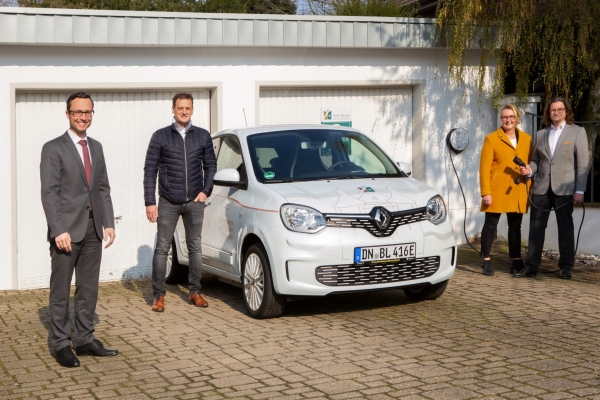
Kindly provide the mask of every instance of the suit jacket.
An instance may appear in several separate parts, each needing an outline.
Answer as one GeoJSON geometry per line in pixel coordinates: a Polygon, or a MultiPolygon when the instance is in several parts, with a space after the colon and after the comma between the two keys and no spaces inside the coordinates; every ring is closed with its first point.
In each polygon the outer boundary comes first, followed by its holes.
{"type": "Polygon", "coordinates": [[[534,181],[532,192],[537,195],[544,195],[550,186],[555,194],[561,196],[573,195],[577,191],[585,192],[586,187],[589,162],[589,156],[588,139],[586,131],[580,126],[566,124],[559,138],[553,156],[548,142],[550,127],[538,131],[535,139],[533,155],[530,164],[532,174],[534,181]]]}
{"type": "Polygon", "coordinates": [[[83,163],[74,144],[68,132],[44,144],[41,155],[40,173],[41,179],[41,198],[48,225],[48,240],[68,231],[73,242],[78,242],[84,239],[89,217],[89,206],[91,200],[95,229],[99,237],[103,238],[103,228],[114,228],[114,215],[106,166],[102,147],[100,142],[88,137],[88,147],[91,157],[91,182],[88,186],[83,163]]]}
{"type": "Polygon", "coordinates": [[[526,213],[528,206],[528,181],[520,175],[519,166],[512,161],[516,155],[527,164],[531,158],[531,136],[524,132],[517,129],[518,140],[516,149],[512,145],[510,140],[502,128],[490,134],[485,138],[480,159],[480,184],[481,196],[492,195],[492,205],[481,204],[482,212],[501,213],[511,212],[518,213],[526,213]]]}

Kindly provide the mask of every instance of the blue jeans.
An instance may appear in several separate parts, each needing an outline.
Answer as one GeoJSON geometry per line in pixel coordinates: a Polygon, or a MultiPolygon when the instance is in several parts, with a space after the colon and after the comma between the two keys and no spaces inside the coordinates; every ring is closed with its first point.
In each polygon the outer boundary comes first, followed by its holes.
{"type": "Polygon", "coordinates": [[[158,207],[157,230],[157,237],[152,266],[153,293],[155,297],[165,295],[166,266],[168,253],[172,245],[174,232],[180,216],[182,216],[184,225],[189,259],[189,294],[199,293],[201,288],[200,281],[202,273],[201,269],[202,259],[201,237],[204,213],[205,203],[192,201],[181,204],[172,203],[160,196],[158,207]]]}

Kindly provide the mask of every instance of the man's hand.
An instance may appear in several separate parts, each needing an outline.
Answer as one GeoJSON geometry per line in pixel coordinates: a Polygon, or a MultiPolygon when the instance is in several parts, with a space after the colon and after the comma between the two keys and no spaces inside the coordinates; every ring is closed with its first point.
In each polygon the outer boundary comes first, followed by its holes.
{"type": "Polygon", "coordinates": [[[490,206],[492,203],[492,196],[490,195],[485,195],[481,197],[484,205],[490,206]]]}
{"type": "Polygon", "coordinates": [[[146,212],[147,218],[149,222],[154,223],[157,221],[158,213],[157,206],[155,205],[151,205],[146,207],[146,212]]]}
{"type": "Polygon", "coordinates": [[[59,235],[54,238],[56,245],[58,249],[68,253],[72,250],[70,234],[66,232],[59,235]]]}
{"type": "Polygon", "coordinates": [[[105,228],[104,231],[104,241],[108,241],[104,248],[106,249],[107,248],[112,245],[112,244],[114,241],[116,236],[114,228],[105,228]]]}
{"type": "Polygon", "coordinates": [[[583,194],[575,193],[573,196],[573,202],[574,204],[578,204],[583,202],[584,195],[583,194]]]}
{"type": "Polygon", "coordinates": [[[520,169],[520,174],[524,176],[529,176],[531,173],[531,169],[529,165],[526,165],[526,167],[519,167],[520,169]]]}
{"type": "Polygon", "coordinates": [[[196,198],[195,197],[194,202],[205,202],[207,198],[207,195],[205,193],[201,192],[200,192],[196,198]]]}

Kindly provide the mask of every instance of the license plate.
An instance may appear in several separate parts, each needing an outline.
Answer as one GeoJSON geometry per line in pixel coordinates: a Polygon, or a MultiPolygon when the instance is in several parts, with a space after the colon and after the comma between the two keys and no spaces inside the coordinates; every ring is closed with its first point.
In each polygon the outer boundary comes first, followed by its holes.
{"type": "Polygon", "coordinates": [[[368,263],[381,262],[405,258],[414,258],[416,255],[416,243],[407,243],[402,244],[383,246],[376,246],[356,248],[354,253],[355,255],[354,259],[355,263],[368,263]]]}

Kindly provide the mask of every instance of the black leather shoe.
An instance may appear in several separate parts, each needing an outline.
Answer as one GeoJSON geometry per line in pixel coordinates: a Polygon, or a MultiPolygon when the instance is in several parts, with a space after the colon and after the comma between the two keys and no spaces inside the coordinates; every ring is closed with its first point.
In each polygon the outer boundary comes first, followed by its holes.
{"type": "Polygon", "coordinates": [[[512,275],[512,277],[517,278],[532,278],[537,276],[537,269],[533,269],[535,268],[530,266],[525,266],[522,270],[512,275]]]}
{"type": "Polygon", "coordinates": [[[59,364],[64,367],[71,368],[80,366],[79,359],[75,355],[72,350],[70,346],[65,346],[56,352],[56,359],[59,364]]]}
{"type": "Polygon", "coordinates": [[[561,269],[559,274],[559,278],[562,279],[567,279],[567,280],[572,278],[572,273],[570,270],[562,269],[561,269]]]}
{"type": "Polygon", "coordinates": [[[524,269],[526,267],[521,259],[515,259],[517,260],[512,260],[511,264],[510,273],[512,274],[516,272],[518,272],[524,269]]]}
{"type": "Polygon", "coordinates": [[[103,345],[99,340],[95,339],[93,341],[87,344],[80,346],[76,346],[76,352],[78,356],[83,356],[92,355],[100,357],[112,356],[116,356],[118,354],[118,350],[105,349],[103,345]]]}
{"type": "Polygon", "coordinates": [[[481,263],[482,270],[484,275],[490,276],[494,276],[494,271],[491,265],[491,260],[482,260],[482,265],[481,263]]]}

